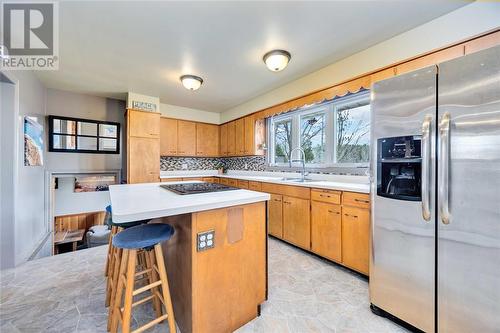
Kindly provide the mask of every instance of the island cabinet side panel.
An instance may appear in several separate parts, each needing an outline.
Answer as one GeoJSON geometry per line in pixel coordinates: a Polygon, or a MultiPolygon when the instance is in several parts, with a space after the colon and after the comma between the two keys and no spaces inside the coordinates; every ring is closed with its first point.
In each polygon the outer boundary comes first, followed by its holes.
{"type": "Polygon", "coordinates": [[[257,203],[195,213],[193,215],[193,238],[197,233],[215,230],[215,240],[214,247],[203,251],[193,250],[193,332],[207,333],[216,332],[231,332],[257,317],[258,305],[264,302],[266,297],[267,264],[266,237],[266,207],[265,202],[257,203]]]}
{"type": "Polygon", "coordinates": [[[193,332],[192,321],[192,298],[192,262],[192,248],[196,241],[192,239],[193,232],[192,229],[192,213],[161,218],[159,222],[169,224],[174,227],[175,232],[171,239],[166,242],[162,245],[164,257],[169,283],[169,287],[174,310],[174,314],[177,324],[182,332],[193,332]]]}

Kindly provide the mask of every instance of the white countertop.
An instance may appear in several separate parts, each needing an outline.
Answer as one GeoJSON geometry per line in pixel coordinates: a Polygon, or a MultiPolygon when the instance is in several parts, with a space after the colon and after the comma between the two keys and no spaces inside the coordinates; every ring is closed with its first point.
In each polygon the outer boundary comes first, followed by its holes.
{"type": "Polygon", "coordinates": [[[218,174],[216,170],[192,170],[188,171],[162,171],[159,177],[163,179],[185,177],[203,177],[214,176],[224,178],[229,178],[272,183],[286,185],[326,189],[364,193],[370,193],[369,177],[365,176],[351,176],[337,175],[311,174],[306,177],[314,180],[314,181],[303,183],[292,182],[283,180],[284,177],[289,178],[300,178],[300,174],[296,173],[259,172],[245,171],[230,171],[226,174],[218,174]]]}
{"type": "Polygon", "coordinates": [[[146,183],[141,184],[111,185],[109,190],[113,214],[113,222],[119,223],[170,216],[233,206],[247,204],[269,200],[270,194],[240,189],[238,190],[189,195],[179,195],[162,188],[159,186],[166,183],[146,183]]]}

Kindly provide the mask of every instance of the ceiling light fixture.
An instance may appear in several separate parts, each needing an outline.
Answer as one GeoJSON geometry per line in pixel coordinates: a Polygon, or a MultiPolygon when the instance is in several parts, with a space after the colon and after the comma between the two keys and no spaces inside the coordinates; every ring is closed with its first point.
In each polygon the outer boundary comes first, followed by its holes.
{"type": "Polygon", "coordinates": [[[274,72],[278,72],[284,69],[288,64],[291,58],[291,54],[287,51],[283,50],[273,50],[268,52],[263,56],[263,60],[266,65],[268,69],[274,72]]]}
{"type": "Polygon", "coordinates": [[[193,91],[199,89],[203,82],[203,78],[193,75],[181,75],[180,79],[184,87],[189,90],[193,91]]]}

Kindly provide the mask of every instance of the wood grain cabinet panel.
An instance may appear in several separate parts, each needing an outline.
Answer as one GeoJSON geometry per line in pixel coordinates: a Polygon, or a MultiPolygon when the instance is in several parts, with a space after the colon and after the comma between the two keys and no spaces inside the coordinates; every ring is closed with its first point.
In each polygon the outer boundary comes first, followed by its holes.
{"type": "Polygon", "coordinates": [[[184,179],[180,178],[163,178],[162,177],[161,182],[176,182],[181,181],[184,179]]]}
{"type": "Polygon", "coordinates": [[[369,271],[370,218],[370,210],[356,207],[342,206],[342,263],[346,266],[362,273],[368,275],[369,271]]]}
{"type": "Polygon", "coordinates": [[[225,185],[229,185],[229,180],[226,178],[220,178],[219,181],[220,184],[225,185]]]}
{"type": "Polygon", "coordinates": [[[249,187],[249,182],[246,180],[238,180],[238,187],[244,189],[248,189],[249,187]]]}
{"type": "Polygon", "coordinates": [[[196,123],[182,120],[178,120],[178,136],[177,155],[182,156],[195,156],[196,152],[196,123]]]}
{"type": "Polygon", "coordinates": [[[464,55],[464,46],[465,45],[462,44],[452,47],[436,52],[423,56],[396,66],[396,72],[398,75],[412,71],[429,66],[438,64],[438,63],[457,58],[464,55]]]}
{"type": "Polygon", "coordinates": [[[244,118],[241,118],[235,121],[235,153],[237,156],[241,156],[245,154],[245,122],[244,118]]]}
{"type": "Polygon", "coordinates": [[[249,189],[255,191],[261,191],[261,183],[256,181],[249,181],[249,189]]]}
{"type": "Polygon", "coordinates": [[[227,155],[229,156],[233,156],[237,155],[236,150],[236,123],[233,121],[227,124],[227,155]]]}
{"type": "Polygon", "coordinates": [[[485,49],[499,45],[500,45],[500,31],[499,31],[492,33],[465,43],[465,55],[466,55],[485,49]]]}
{"type": "Polygon", "coordinates": [[[227,156],[228,154],[228,125],[226,124],[224,124],[220,126],[220,155],[223,156],[227,156]]]}
{"type": "Polygon", "coordinates": [[[211,157],[218,156],[219,152],[219,129],[217,125],[208,124],[200,123],[196,123],[196,156],[209,156],[211,157]]]}
{"type": "Polygon", "coordinates": [[[310,249],[310,202],[309,200],[286,196],[283,196],[283,239],[295,245],[308,250],[310,249]]]}
{"type": "Polygon", "coordinates": [[[154,138],[130,137],[128,141],[128,151],[129,157],[127,174],[128,172],[128,182],[131,183],[158,182],[160,174],[159,145],[160,144],[158,139],[154,138]]]}
{"type": "Polygon", "coordinates": [[[228,185],[234,187],[238,187],[238,180],[236,179],[232,179],[231,178],[227,179],[228,181],[228,185]]]}
{"type": "Polygon", "coordinates": [[[322,202],[312,201],[311,204],[311,250],[315,253],[329,259],[340,263],[342,260],[341,250],[342,252],[342,223],[341,206],[322,202]]]}
{"type": "Polygon", "coordinates": [[[244,118],[244,152],[242,152],[246,155],[254,155],[255,153],[255,118],[252,116],[248,116],[244,118]]]}
{"type": "Polygon", "coordinates": [[[128,112],[128,121],[127,123],[129,136],[148,138],[160,138],[160,114],[156,113],[143,111],[133,110],[129,109],[128,112]]]}
{"type": "Polygon", "coordinates": [[[178,134],[177,125],[178,121],[175,119],[165,118],[161,118],[160,123],[160,152],[161,156],[171,156],[177,154],[178,134]]]}
{"type": "Polygon", "coordinates": [[[279,238],[283,238],[283,206],[282,199],[283,199],[282,195],[271,194],[271,198],[268,202],[268,232],[269,234],[279,238]]]}

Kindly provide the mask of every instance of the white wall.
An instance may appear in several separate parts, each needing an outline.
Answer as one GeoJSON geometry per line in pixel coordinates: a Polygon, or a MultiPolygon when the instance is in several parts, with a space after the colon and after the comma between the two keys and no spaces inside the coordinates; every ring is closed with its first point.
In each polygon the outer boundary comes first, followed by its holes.
{"type": "Polygon", "coordinates": [[[45,104],[46,90],[40,82],[31,71],[12,71],[3,73],[17,85],[18,93],[16,98],[18,114],[14,126],[16,130],[15,137],[2,141],[2,145],[15,148],[15,170],[14,181],[15,189],[13,194],[15,211],[14,216],[14,253],[7,254],[13,256],[15,266],[25,261],[42,245],[42,241],[46,241],[49,230],[46,217],[45,184],[45,166],[31,167],[24,166],[24,115],[39,116],[42,121],[45,114],[45,104]]]}
{"type": "Polygon", "coordinates": [[[221,118],[220,113],[212,112],[184,107],[161,103],[160,106],[160,111],[162,116],[174,118],[179,119],[195,121],[216,124],[220,124],[221,118]]]}
{"type": "Polygon", "coordinates": [[[15,251],[15,202],[13,194],[15,181],[14,174],[16,165],[15,162],[16,151],[14,141],[16,136],[15,129],[16,120],[15,111],[15,85],[10,82],[0,82],[0,154],[1,158],[0,171],[0,269],[13,267],[15,263],[14,253],[15,251]]]}
{"type": "Polygon", "coordinates": [[[321,69],[248,101],[221,114],[221,122],[225,122],[306,94],[335,84],[363,74],[421,54],[476,36],[499,27],[500,23],[500,5],[495,2],[475,2],[436,19],[392,38],[321,69]]]}
{"type": "Polygon", "coordinates": [[[119,122],[121,125],[120,154],[105,154],[71,153],[47,152],[47,169],[50,171],[96,171],[117,170],[122,169],[122,157],[124,149],[124,144],[125,103],[124,101],[75,93],[52,89],[47,89],[47,115],[54,115],[88,119],[119,122]]]}
{"type": "Polygon", "coordinates": [[[86,192],[74,193],[74,186],[75,178],[72,176],[60,176],[58,179],[58,189],[55,190],[55,202],[54,215],[57,216],[89,212],[104,211],[106,206],[110,204],[109,191],[95,192],[86,192]]]}

